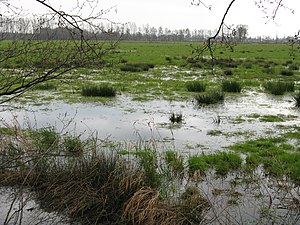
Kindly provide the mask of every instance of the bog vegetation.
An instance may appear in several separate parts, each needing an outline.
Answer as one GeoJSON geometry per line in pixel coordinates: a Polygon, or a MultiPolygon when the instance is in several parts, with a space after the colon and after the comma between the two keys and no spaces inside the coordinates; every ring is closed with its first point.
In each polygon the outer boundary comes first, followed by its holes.
{"type": "MultiPolygon", "coordinates": [[[[296,188],[287,190],[289,194],[296,193],[291,199],[294,209],[299,209],[300,196],[298,190],[300,178],[299,127],[295,126],[275,137],[254,137],[241,143],[240,142],[214,152],[184,153],[177,149],[158,149],[156,143],[141,141],[133,145],[106,142],[95,137],[84,139],[79,135],[58,132],[55,127],[46,127],[39,129],[19,127],[15,125],[1,128],[0,167],[0,185],[5,186],[27,187],[36,193],[42,208],[48,211],[55,211],[67,214],[72,221],[78,221],[84,224],[197,224],[215,222],[218,214],[206,216],[209,210],[215,207],[212,199],[225,193],[230,197],[230,205],[238,204],[239,190],[258,181],[256,175],[260,173],[264,176],[277,181],[276,187],[285,186],[286,182],[296,188]],[[205,194],[199,187],[202,181],[210,182],[220,178],[224,180],[232,178],[229,190],[213,188],[210,194],[205,194]]],[[[70,103],[83,102],[112,102],[118,94],[128,96],[135,101],[141,101],[165,99],[175,101],[183,100],[191,102],[196,107],[205,107],[224,103],[229,95],[238,98],[248,92],[264,93],[277,96],[284,95],[288,101],[294,101],[295,110],[300,107],[299,76],[299,59],[289,60],[289,47],[284,44],[241,44],[234,46],[234,51],[227,51],[225,47],[217,48],[214,53],[217,60],[212,61],[207,55],[191,55],[190,43],[150,42],[122,42],[114,52],[103,59],[101,65],[93,64],[71,71],[59,80],[52,80],[36,86],[26,96],[13,100],[17,104],[35,103],[36,98],[45,103],[58,100],[70,103]]],[[[12,79],[19,68],[27,68],[23,57],[15,57],[4,62],[0,61],[2,79],[12,79]]],[[[182,113],[171,112],[169,116],[170,127],[179,126],[186,120],[182,113]]],[[[39,63],[40,54],[28,56],[39,71],[47,70],[54,62],[49,58],[48,65],[39,63]]],[[[258,122],[283,122],[285,118],[278,116],[251,115],[253,120],[258,118],[258,122]]],[[[210,135],[223,135],[222,131],[210,131],[210,135]]],[[[60,42],[52,42],[53,49],[59,48],[60,42]]],[[[217,127],[221,122],[221,116],[214,120],[217,127]]],[[[7,41],[0,44],[0,48],[11,43],[7,41]]],[[[281,218],[277,221],[284,223],[286,218],[281,218]]],[[[275,215],[270,220],[279,219],[275,215]]]]}

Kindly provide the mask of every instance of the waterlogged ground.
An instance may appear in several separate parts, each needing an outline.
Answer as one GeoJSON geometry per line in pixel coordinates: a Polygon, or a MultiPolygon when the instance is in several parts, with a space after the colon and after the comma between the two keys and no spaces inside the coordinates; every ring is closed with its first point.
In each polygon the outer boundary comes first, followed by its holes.
{"type": "MultiPolygon", "coordinates": [[[[123,144],[136,143],[141,141],[155,143],[158,151],[174,150],[185,156],[198,155],[205,153],[209,154],[221,151],[227,151],[230,145],[244,141],[261,137],[275,137],[298,126],[300,122],[300,111],[295,107],[290,93],[280,96],[276,96],[265,93],[258,87],[254,88],[244,89],[241,94],[227,94],[224,103],[202,107],[196,105],[192,95],[172,101],[150,97],[148,101],[136,101],[137,96],[132,97],[132,93],[120,93],[117,97],[103,103],[90,101],[82,103],[75,102],[70,96],[71,101],[63,101],[60,95],[57,99],[53,92],[41,91],[39,97],[31,102],[27,100],[25,104],[15,103],[1,107],[0,117],[4,125],[17,126],[24,128],[32,127],[37,128],[53,126],[61,133],[68,132],[79,136],[84,139],[94,135],[106,142],[123,144]],[[179,123],[171,123],[169,119],[172,113],[183,115],[183,121],[179,123]]],[[[237,173],[224,177],[206,176],[201,182],[189,181],[185,181],[184,185],[193,182],[198,186],[213,205],[205,217],[209,224],[299,224],[299,200],[300,192],[298,187],[288,180],[283,182],[267,178],[259,167],[251,176],[237,173]]],[[[174,80],[192,80],[200,76],[202,72],[197,73],[188,71],[178,73],[172,68],[159,69],[163,75],[159,79],[161,83],[174,80]]],[[[22,218],[24,223],[31,224],[32,213],[47,218],[51,221],[53,215],[40,211],[34,201],[27,202],[22,218]]],[[[4,189],[1,193],[1,218],[4,218],[10,205],[15,192],[11,190],[4,189]]],[[[24,200],[16,199],[12,212],[16,212],[24,200]]],[[[158,70],[141,75],[154,80],[158,70]]],[[[134,85],[139,86],[143,81],[137,81],[134,85]]],[[[56,224],[62,220],[55,220],[51,223],[56,224]]],[[[88,79],[86,75],[82,75],[83,79],[88,79]]],[[[157,92],[157,88],[153,88],[153,93],[157,92]]],[[[176,99],[169,96],[165,99],[176,99]]],[[[38,222],[40,217],[35,217],[38,222]]],[[[140,88],[139,92],[144,91],[140,88]]]]}
{"type": "Polygon", "coordinates": [[[30,225],[34,224],[45,225],[62,225],[67,224],[67,218],[57,214],[58,213],[48,213],[40,209],[37,203],[33,200],[34,198],[33,193],[26,189],[21,190],[12,188],[0,188],[0,224],[15,224],[30,225]]]}
{"type": "Polygon", "coordinates": [[[43,106],[28,105],[22,106],[17,106],[13,109],[0,112],[1,119],[9,123],[16,123],[23,127],[39,127],[55,126],[59,132],[75,132],[83,137],[87,137],[93,133],[97,134],[100,139],[121,142],[142,141],[154,140],[166,148],[174,148],[181,153],[195,153],[221,151],[225,147],[233,143],[264,136],[274,136],[284,131],[283,127],[297,126],[300,121],[300,111],[295,108],[290,95],[278,96],[250,91],[246,91],[240,95],[227,96],[224,103],[211,106],[199,107],[191,99],[183,102],[161,100],[143,101],[133,101],[123,95],[104,104],[100,103],[78,103],[70,104],[59,101],[55,101],[43,106]],[[172,113],[183,115],[183,123],[171,123],[169,119],[172,113]]]}

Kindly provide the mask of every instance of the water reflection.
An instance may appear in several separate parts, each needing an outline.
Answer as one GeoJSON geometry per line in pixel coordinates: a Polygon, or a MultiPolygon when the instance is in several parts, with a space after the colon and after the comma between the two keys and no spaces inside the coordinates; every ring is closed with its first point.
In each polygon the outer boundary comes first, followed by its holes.
{"type": "Polygon", "coordinates": [[[21,109],[16,108],[12,110],[1,112],[0,116],[5,121],[9,123],[15,120],[22,126],[25,127],[29,124],[35,127],[55,126],[58,131],[66,131],[79,133],[88,136],[95,132],[102,138],[108,138],[114,141],[131,141],[155,139],[158,142],[168,145],[175,146],[181,151],[190,150],[190,146],[203,146],[202,150],[207,149],[211,151],[219,150],[237,141],[249,138],[249,134],[259,136],[269,132],[271,130],[274,132],[280,132],[273,128],[279,123],[262,122],[255,118],[250,117],[255,114],[259,116],[268,115],[278,115],[289,116],[293,115],[294,118],[280,123],[286,125],[291,125],[299,123],[299,112],[293,109],[293,105],[288,96],[273,97],[262,93],[249,92],[242,96],[237,96],[227,97],[225,103],[212,106],[199,108],[194,105],[192,101],[180,102],[173,102],[162,100],[158,100],[143,102],[132,101],[128,98],[120,96],[117,100],[113,101],[108,104],[79,103],[73,104],[69,104],[61,102],[53,102],[46,106],[39,106],[29,105],[25,106],[21,109]],[[180,126],[172,125],[169,119],[172,112],[183,114],[184,121],[180,126]],[[220,135],[211,135],[211,130],[218,130],[220,135]]]}

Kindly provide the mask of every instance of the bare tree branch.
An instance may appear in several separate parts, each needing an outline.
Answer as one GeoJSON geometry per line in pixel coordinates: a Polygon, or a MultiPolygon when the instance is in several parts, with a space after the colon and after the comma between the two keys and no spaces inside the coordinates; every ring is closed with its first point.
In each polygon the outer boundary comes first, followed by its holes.
{"type": "MultiPolygon", "coordinates": [[[[30,38],[30,33],[26,33],[27,40],[21,40],[9,41],[0,46],[0,97],[9,96],[9,98],[0,98],[0,104],[8,101],[26,92],[36,85],[43,82],[58,78],[76,68],[90,66],[103,67],[105,63],[104,56],[114,53],[111,50],[115,48],[120,39],[115,40],[108,44],[104,42],[89,40],[91,34],[96,36],[100,29],[99,25],[94,22],[101,20],[103,15],[109,12],[110,9],[104,10],[94,14],[99,0],[84,1],[81,5],[78,0],[76,2],[79,11],[74,15],[58,9],[50,5],[49,1],[39,0],[35,1],[40,4],[50,11],[50,14],[44,14],[44,16],[36,20],[36,24],[32,26],[32,33],[30,38]],[[36,39],[42,35],[53,35],[55,30],[60,31],[64,36],[67,32],[67,39],[55,42],[51,41],[51,37],[46,41],[36,39]],[[83,17],[80,12],[86,4],[93,7],[87,17],[83,17]],[[93,33],[86,31],[84,27],[86,25],[93,28],[93,33]]],[[[9,35],[18,34],[16,28],[19,20],[16,16],[16,23],[10,13],[5,22],[9,23],[7,27],[9,35]]],[[[10,11],[10,4],[9,0],[0,0],[0,5],[3,4],[10,11]]]]}

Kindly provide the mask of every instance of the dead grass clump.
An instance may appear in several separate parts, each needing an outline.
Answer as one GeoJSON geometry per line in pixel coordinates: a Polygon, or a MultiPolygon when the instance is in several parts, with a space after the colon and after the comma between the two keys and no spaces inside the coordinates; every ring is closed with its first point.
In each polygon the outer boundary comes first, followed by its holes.
{"type": "Polygon", "coordinates": [[[210,203],[200,192],[198,188],[194,187],[188,187],[179,200],[178,204],[166,204],[161,200],[159,191],[149,188],[143,188],[137,191],[130,199],[126,204],[124,209],[122,218],[124,223],[128,224],[130,221],[130,224],[141,224],[154,225],[158,224],[163,225],[179,225],[200,224],[204,220],[203,212],[210,207],[210,203]]]}
{"type": "Polygon", "coordinates": [[[178,219],[178,215],[175,209],[162,203],[159,198],[159,192],[153,189],[149,188],[142,188],[135,193],[129,200],[128,203],[126,203],[122,217],[124,222],[129,222],[132,224],[137,224],[158,225],[156,224],[165,225],[171,225],[184,224],[178,219]]]}
{"type": "Polygon", "coordinates": [[[100,222],[105,222],[114,223],[119,220],[123,205],[138,190],[144,186],[141,172],[132,169],[116,156],[99,155],[101,156],[93,156],[89,158],[83,158],[71,163],[62,170],[58,167],[48,174],[49,180],[45,181],[43,185],[36,187],[38,194],[38,198],[43,206],[47,209],[63,212],[75,220],[79,221],[84,224],[96,224],[100,222]]]}
{"type": "Polygon", "coordinates": [[[200,224],[203,220],[203,212],[210,207],[210,204],[208,200],[201,194],[200,190],[196,187],[187,187],[185,191],[181,196],[180,207],[179,206],[180,211],[187,221],[191,224],[200,224]]]}

